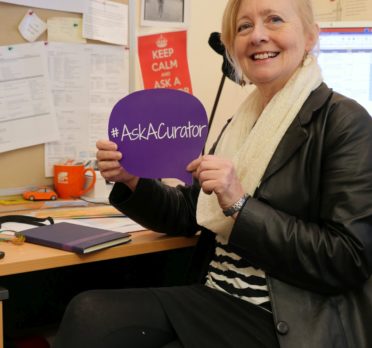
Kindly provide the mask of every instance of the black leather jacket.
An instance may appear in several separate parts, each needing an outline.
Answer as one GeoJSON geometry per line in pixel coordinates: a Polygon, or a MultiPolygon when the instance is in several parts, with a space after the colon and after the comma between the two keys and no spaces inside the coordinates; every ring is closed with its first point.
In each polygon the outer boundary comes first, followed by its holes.
{"type": "MultiPolygon", "coordinates": [[[[365,110],[353,101],[333,92],[323,83],[317,90],[312,93],[287,131],[270,162],[259,187],[252,198],[248,200],[236,219],[229,242],[241,256],[245,257],[254,265],[266,271],[270,297],[279,341],[281,348],[372,348],[372,342],[372,205],[372,119],[365,110]]],[[[171,234],[191,235],[200,230],[195,218],[197,197],[200,189],[196,183],[190,187],[169,188],[156,181],[141,178],[137,189],[132,195],[123,184],[116,184],[110,197],[112,204],[143,225],[154,230],[171,234]]],[[[203,229],[196,250],[192,269],[193,281],[203,281],[209,262],[214,251],[214,233],[203,229]]]]}

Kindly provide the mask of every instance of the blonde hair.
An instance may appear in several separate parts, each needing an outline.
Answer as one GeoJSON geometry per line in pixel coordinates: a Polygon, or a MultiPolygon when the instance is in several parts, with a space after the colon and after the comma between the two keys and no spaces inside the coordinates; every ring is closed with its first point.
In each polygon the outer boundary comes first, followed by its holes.
{"type": "MultiPolygon", "coordinates": [[[[225,47],[226,51],[226,56],[235,69],[236,81],[239,82],[242,77],[241,69],[235,58],[234,51],[234,45],[236,34],[237,15],[243,0],[229,0],[225,8],[222,20],[221,40],[225,47]]],[[[311,0],[292,0],[296,6],[296,10],[303,25],[304,32],[313,35],[317,38],[318,36],[318,28],[315,19],[311,0]]]]}
{"type": "Polygon", "coordinates": [[[225,8],[222,20],[221,40],[225,47],[226,51],[226,56],[229,61],[235,69],[235,79],[238,83],[241,76],[241,70],[239,64],[235,61],[234,56],[234,43],[236,35],[236,30],[237,16],[242,0],[229,0],[225,8]]]}

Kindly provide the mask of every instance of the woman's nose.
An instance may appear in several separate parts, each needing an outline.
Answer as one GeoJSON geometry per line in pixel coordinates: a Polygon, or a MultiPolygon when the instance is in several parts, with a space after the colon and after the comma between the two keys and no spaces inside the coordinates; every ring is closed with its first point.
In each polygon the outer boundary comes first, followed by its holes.
{"type": "Polygon", "coordinates": [[[268,32],[266,27],[262,24],[256,24],[251,32],[251,41],[253,45],[258,45],[263,42],[267,42],[268,40],[268,32]]]}

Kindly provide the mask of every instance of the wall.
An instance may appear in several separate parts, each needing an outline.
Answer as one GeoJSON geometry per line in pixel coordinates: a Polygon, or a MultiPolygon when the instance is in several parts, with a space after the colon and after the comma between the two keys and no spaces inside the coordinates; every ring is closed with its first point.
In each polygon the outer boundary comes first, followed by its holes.
{"type": "MultiPolygon", "coordinates": [[[[209,35],[213,32],[220,32],[221,22],[223,11],[228,0],[191,0],[190,13],[190,22],[188,30],[188,59],[193,91],[193,95],[201,101],[205,108],[209,117],[211,113],[222,75],[221,69],[222,61],[222,57],[213,51],[208,44],[209,35]]],[[[207,150],[216,138],[221,128],[225,123],[227,118],[231,117],[237,107],[249,92],[226,78],[220,101],[215,116],[212,128],[207,143],[207,150]]],[[[136,25],[137,35],[143,35],[168,31],[181,30],[163,27],[149,28],[136,25]]],[[[143,89],[139,65],[137,57],[136,62],[136,89],[143,89]]],[[[140,1],[137,0],[137,24],[140,24],[140,1]]]]}
{"type": "MultiPolygon", "coordinates": [[[[188,58],[194,95],[201,100],[207,111],[208,116],[210,115],[221,78],[222,74],[221,70],[222,58],[209,47],[208,40],[210,33],[216,31],[220,32],[220,26],[223,10],[228,0],[190,0],[191,4],[190,24],[188,30],[188,58]]],[[[21,188],[28,185],[51,184],[51,179],[44,177],[44,149],[43,145],[36,146],[0,154],[0,162],[2,170],[0,176],[0,196],[6,188],[21,188]]],[[[227,118],[231,117],[241,102],[249,92],[249,87],[242,88],[236,84],[227,79],[222,94],[216,113],[214,123],[208,139],[206,149],[208,150],[216,138],[227,118]]],[[[141,0],[129,0],[131,7],[130,20],[135,17],[134,27],[134,33],[131,40],[132,44],[132,68],[134,73],[131,79],[132,90],[142,89],[142,81],[135,44],[137,35],[143,35],[165,31],[172,31],[172,28],[145,28],[139,26],[140,16],[141,0]]],[[[317,7],[325,6],[323,0],[312,0],[317,7]]],[[[365,12],[363,20],[372,19],[372,12],[365,12]]],[[[14,23],[18,23],[18,19],[14,19],[14,23]]]]}
{"type": "MultiPolygon", "coordinates": [[[[222,58],[209,47],[208,40],[210,33],[214,31],[220,31],[220,23],[226,0],[191,0],[191,6],[190,25],[188,29],[188,57],[194,95],[201,100],[207,111],[208,116],[210,115],[218,88],[222,74],[221,70],[222,58]]],[[[22,191],[24,187],[32,185],[51,184],[53,180],[44,177],[44,145],[39,145],[0,154],[0,161],[2,169],[0,176],[0,193],[8,193],[8,188],[13,188],[12,192],[22,191]]],[[[231,116],[247,92],[237,85],[226,79],[225,85],[215,117],[214,124],[209,137],[207,149],[214,140],[226,119],[231,116]]],[[[151,29],[139,26],[141,2],[140,0],[134,0],[130,2],[134,7],[134,14],[137,18],[135,29],[135,36],[165,31],[171,31],[176,30],[171,28],[161,28],[151,29]]],[[[136,47],[132,47],[132,56],[135,60],[133,67],[135,71],[132,89],[142,89],[142,80],[139,68],[138,58],[136,52],[136,47]]],[[[14,19],[14,23],[18,23],[18,19],[14,19]]],[[[133,44],[137,40],[132,40],[133,44]]]]}
{"type": "MultiPolygon", "coordinates": [[[[0,164],[1,168],[0,177],[0,195],[5,195],[15,193],[19,193],[31,186],[52,184],[52,178],[46,178],[44,175],[44,144],[0,153],[0,164]]],[[[9,4],[0,2],[0,45],[22,43],[26,42],[18,32],[17,27],[22,18],[29,7],[9,4]]],[[[81,14],[43,9],[36,8],[36,11],[39,17],[45,21],[50,17],[64,16],[69,17],[81,17],[81,14]]],[[[121,3],[128,3],[128,0],[112,0],[121,3]]],[[[38,40],[46,40],[45,32],[38,40]]],[[[101,43],[93,40],[87,40],[91,43],[101,43]]]]}

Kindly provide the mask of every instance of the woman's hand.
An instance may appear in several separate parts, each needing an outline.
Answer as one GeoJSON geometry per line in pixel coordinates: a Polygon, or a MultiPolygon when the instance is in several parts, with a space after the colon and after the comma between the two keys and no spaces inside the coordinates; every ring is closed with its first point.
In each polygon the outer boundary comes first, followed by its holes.
{"type": "Polygon", "coordinates": [[[117,150],[117,146],[115,143],[108,140],[97,140],[96,146],[98,150],[96,154],[98,168],[103,178],[104,178],[108,181],[125,183],[133,192],[137,185],[139,178],[129,173],[120,165],[119,161],[122,157],[122,154],[117,150]]]}
{"type": "Polygon", "coordinates": [[[198,180],[203,191],[207,194],[214,192],[217,196],[220,207],[224,210],[230,207],[244,195],[244,191],[235,170],[233,163],[229,160],[220,158],[213,155],[206,155],[198,158],[189,163],[186,169],[193,174],[193,177],[198,180]]]}

